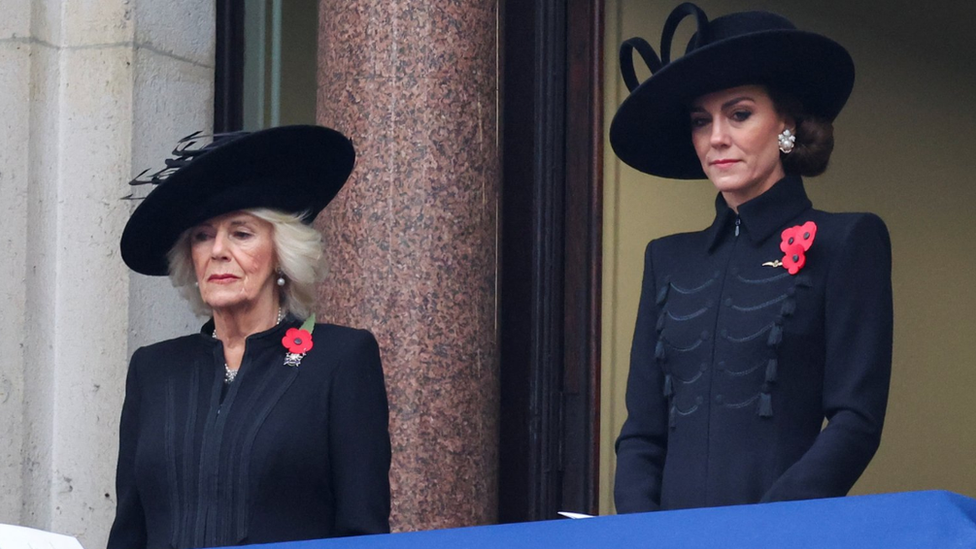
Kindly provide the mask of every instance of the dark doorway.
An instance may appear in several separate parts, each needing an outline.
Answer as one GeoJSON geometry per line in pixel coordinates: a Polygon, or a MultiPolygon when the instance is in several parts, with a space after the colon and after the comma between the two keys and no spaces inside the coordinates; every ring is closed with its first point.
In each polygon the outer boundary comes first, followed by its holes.
{"type": "Polygon", "coordinates": [[[237,0],[216,0],[215,59],[214,133],[220,133],[240,130],[243,126],[244,47],[244,4],[237,0]]]}
{"type": "Polygon", "coordinates": [[[216,47],[214,133],[244,130],[252,131],[282,125],[315,123],[318,24],[318,0],[216,0],[216,47]]]}
{"type": "Polygon", "coordinates": [[[499,521],[511,522],[557,518],[558,510],[596,513],[598,497],[599,390],[602,178],[602,0],[520,0],[503,3],[502,121],[503,161],[500,300],[500,364],[501,392],[499,521]]]}

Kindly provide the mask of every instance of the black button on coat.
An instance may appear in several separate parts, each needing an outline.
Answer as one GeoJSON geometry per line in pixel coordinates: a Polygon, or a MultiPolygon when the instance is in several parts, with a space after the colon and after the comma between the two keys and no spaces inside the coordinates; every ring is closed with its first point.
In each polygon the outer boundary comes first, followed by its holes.
{"type": "Polygon", "coordinates": [[[300,323],[291,318],[276,327],[249,337],[238,376],[225,390],[223,345],[212,337],[212,321],[199,333],[138,349],[130,362],[120,428],[120,449],[117,476],[118,512],[108,541],[108,549],[177,549],[277,542],[389,531],[390,493],[388,474],[391,460],[387,399],[377,343],[369,332],[320,323],[312,330],[313,346],[297,367],[284,366],[285,350],[281,342],[286,330],[300,323]]]}
{"type": "Polygon", "coordinates": [[[883,222],[873,214],[829,213],[813,209],[799,177],[787,177],[758,197],[740,206],[737,216],[718,195],[714,224],[702,232],[673,235],[648,244],[626,396],[628,415],[616,444],[615,502],[619,513],[840,496],[846,494],[871,460],[879,444],[888,396],[892,343],[891,252],[888,232],[883,222]],[[780,247],[782,230],[811,221],[818,226],[804,266],[794,275],[771,263],[784,258],[780,247]]]}

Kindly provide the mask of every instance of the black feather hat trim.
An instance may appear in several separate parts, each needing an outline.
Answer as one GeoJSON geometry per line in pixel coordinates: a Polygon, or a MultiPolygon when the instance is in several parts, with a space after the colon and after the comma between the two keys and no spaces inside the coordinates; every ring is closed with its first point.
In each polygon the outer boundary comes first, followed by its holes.
{"type": "Polygon", "coordinates": [[[167,253],[185,230],[214,217],[235,211],[254,208],[269,208],[288,213],[304,214],[304,221],[310,224],[321,210],[336,196],[351,172],[355,159],[354,148],[347,138],[335,130],[318,126],[284,126],[251,133],[241,132],[227,134],[204,147],[192,148],[201,137],[196,133],[181,140],[174,151],[175,158],[167,160],[165,168],[143,179],[145,172],[132,181],[132,185],[151,184],[155,187],[136,208],[125,227],[121,240],[122,259],[133,271],[152,276],[168,275],[167,253]]]}

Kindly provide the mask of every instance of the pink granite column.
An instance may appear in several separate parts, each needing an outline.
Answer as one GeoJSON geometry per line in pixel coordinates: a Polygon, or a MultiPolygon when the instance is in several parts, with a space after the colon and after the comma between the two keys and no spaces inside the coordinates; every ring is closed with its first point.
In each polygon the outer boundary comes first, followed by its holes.
{"type": "Polygon", "coordinates": [[[390,398],[393,447],[393,523],[395,532],[490,523],[496,518],[498,387],[496,340],[496,257],[499,162],[497,139],[497,0],[320,0],[318,122],[344,132],[353,140],[359,157],[350,182],[318,221],[326,237],[331,273],[321,291],[319,309],[329,321],[371,329],[380,342],[390,398]]]}

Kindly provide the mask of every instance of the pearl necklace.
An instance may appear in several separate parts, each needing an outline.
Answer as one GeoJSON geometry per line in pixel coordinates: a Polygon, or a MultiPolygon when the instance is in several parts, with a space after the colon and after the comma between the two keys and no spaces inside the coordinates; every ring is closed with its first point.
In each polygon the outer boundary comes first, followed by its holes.
{"type": "MultiPolygon", "coordinates": [[[[229,384],[234,381],[240,369],[231,370],[225,361],[225,372],[224,383],[229,384]]],[[[280,305],[277,312],[275,326],[279,325],[283,319],[284,313],[280,305]]],[[[216,327],[212,334],[212,339],[217,339],[216,327]]]]}

